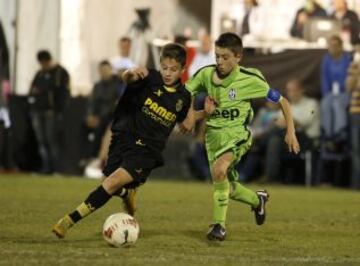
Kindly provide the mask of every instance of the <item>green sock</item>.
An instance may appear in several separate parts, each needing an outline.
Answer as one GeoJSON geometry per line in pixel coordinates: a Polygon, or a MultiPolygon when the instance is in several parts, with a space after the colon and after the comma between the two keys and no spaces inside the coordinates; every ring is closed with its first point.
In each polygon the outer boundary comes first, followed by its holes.
{"type": "Polygon", "coordinates": [[[259,199],[256,193],[253,191],[245,187],[238,182],[231,182],[231,187],[230,198],[237,201],[240,201],[252,206],[253,207],[257,207],[259,204],[259,199]]]}
{"type": "Polygon", "coordinates": [[[214,206],[213,213],[213,221],[214,223],[218,223],[225,227],[225,223],[228,204],[229,200],[229,196],[230,188],[229,182],[226,178],[226,180],[219,182],[214,182],[213,203],[213,208],[214,206]]]}

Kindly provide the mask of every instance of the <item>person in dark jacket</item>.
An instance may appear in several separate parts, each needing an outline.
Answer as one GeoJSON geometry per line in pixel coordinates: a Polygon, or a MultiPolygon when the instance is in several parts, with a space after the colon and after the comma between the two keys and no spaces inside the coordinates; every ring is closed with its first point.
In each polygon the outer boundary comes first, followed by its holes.
{"type": "Polygon", "coordinates": [[[348,8],[346,0],[333,0],[334,10],[335,10],[333,14],[332,13],[332,18],[337,19],[335,20],[341,21],[342,25],[342,30],[348,40],[344,40],[345,42],[348,41],[353,45],[354,45],[359,41],[360,35],[359,37],[360,31],[360,22],[357,14],[353,11],[348,9],[348,8]]]}
{"type": "Polygon", "coordinates": [[[69,84],[70,78],[68,73],[64,67],[54,62],[50,53],[46,50],[42,50],[37,53],[37,59],[40,65],[40,70],[36,73],[31,85],[29,95],[29,102],[31,109],[31,116],[32,124],[38,144],[39,153],[42,160],[42,167],[40,172],[48,174],[59,171],[59,154],[60,140],[59,140],[64,111],[69,98],[69,84]]]}
{"type": "Polygon", "coordinates": [[[327,13],[326,12],[316,1],[317,0],[306,0],[304,6],[297,11],[295,18],[290,31],[291,36],[301,38],[303,38],[304,26],[307,21],[312,18],[319,17],[327,17],[327,13]]]}
{"type": "Polygon", "coordinates": [[[96,157],[100,148],[101,140],[107,128],[109,127],[116,104],[119,97],[123,92],[118,89],[123,88],[118,77],[113,75],[112,67],[109,61],[105,60],[99,63],[99,68],[100,80],[95,83],[92,93],[89,99],[86,122],[87,127],[91,130],[89,136],[92,141],[87,156],[90,157],[96,157]]]}

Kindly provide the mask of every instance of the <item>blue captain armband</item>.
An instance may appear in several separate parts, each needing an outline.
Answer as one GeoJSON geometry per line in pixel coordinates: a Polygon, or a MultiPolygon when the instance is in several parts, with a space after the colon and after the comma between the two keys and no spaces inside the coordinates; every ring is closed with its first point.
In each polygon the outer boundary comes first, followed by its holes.
{"type": "Polygon", "coordinates": [[[274,103],[278,103],[280,100],[282,96],[281,95],[279,91],[275,89],[269,89],[268,93],[266,97],[267,100],[274,103]]]}

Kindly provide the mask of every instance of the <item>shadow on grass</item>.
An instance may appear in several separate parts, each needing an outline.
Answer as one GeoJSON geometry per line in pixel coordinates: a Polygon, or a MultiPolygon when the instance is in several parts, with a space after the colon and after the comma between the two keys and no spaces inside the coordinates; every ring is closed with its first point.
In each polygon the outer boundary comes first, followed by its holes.
{"type": "Polygon", "coordinates": [[[141,231],[140,236],[140,237],[145,239],[149,239],[157,237],[164,235],[171,236],[175,236],[191,238],[197,242],[205,244],[209,246],[213,246],[218,247],[222,243],[218,241],[211,241],[207,240],[206,236],[206,232],[202,230],[165,230],[159,229],[153,228],[155,229],[146,229],[141,231]]]}

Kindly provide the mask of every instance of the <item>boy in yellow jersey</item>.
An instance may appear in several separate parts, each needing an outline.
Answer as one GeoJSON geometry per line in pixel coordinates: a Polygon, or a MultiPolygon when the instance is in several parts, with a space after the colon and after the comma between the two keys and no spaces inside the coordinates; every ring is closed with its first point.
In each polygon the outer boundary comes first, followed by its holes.
{"type": "MultiPolygon", "coordinates": [[[[216,65],[207,66],[201,69],[185,84],[188,91],[194,96],[201,92],[206,92],[216,104],[216,108],[211,110],[212,114],[206,118],[206,147],[212,175],[214,188],[213,197],[213,220],[206,238],[210,240],[224,240],[226,235],[225,228],[225,222],[229,198],[250,205],[255,214],[256,224],[261,225],[265,220],[265,204],[269,197],[268,191],[264,190],[255,192],[245,187],[238,182],[238,174],[234,167],[249,149],[251,144],[251,135],[247,127],[253,116],[250,100],[258,98],[264,98],[280,105],[286,120],[287,128],[285,139],[290,152],[298,153],[300,149],[295,133],[294,125],[289,104],[287,100],[281,96],[279,92],[270,88],[260,71],[252,68],[246,68],[239,66],[242,56],[243,47],[241,38],[232,33],[223,33],[215,42],[216,65]]],[[[195,112],[190,108],[187,118],[181,125],[182,131],[188,132],[193,129],[195,121],[195,112]]]]}

